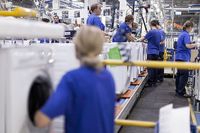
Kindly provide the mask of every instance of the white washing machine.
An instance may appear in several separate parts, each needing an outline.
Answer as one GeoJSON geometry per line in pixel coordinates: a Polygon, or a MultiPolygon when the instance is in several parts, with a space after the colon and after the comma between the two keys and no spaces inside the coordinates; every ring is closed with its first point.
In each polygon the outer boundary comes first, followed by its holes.
{"type": "MultiPolygon", "coordinates": [[[[139,54],[140,46],[136,43],[132,43],[130,44],[131,48],[131,61],[138,61],[139,59],[139,54]]],[[[138,78],[139,71],[139,67],[133,66],[131,66],[130,76],[130,78],[131,76],[130,81],[133,82],[138,78]]]]}
{"type": "MultiPolygon", "coordinates": [[[[80,64],[75,55],[75,45],[71,43],[58,43],[56,44],[31,44],[34,46],[42,49],[47,48],[53,49],[52,50],[52,56],[54,60],[53,67],[53,75],[52,79],[53,83],[53,88],[56,88],[59,82],[65,73],[70,71],[71,70],[78,68],[80,65],[80,64]]],[[[64,131],[64,119],[61,115],[61,117],[54,119],[51,129],[52,129],[52,132],[57,133],[63,133],[64,131]]]]}
{"type": "Polygon", "coordinates": [[[0,60],[1,64],[0,71],[0,127],[0,133],[45,133],[49,132],[50,128],[40,129],[35,127],[32,121],[34,116],[35,111],[37,110],[45,103],[52,91],[51,73],[52,69],[52,62],[53,62],[51,49],[47,48],[43,49],[35,47],[29,47],[27,48],[18,48],[0,49],[0,60]]]}
{"type": "MultiPolygon", "coordinates": [[[[145,58],[146,54],[146,45],[144,43],[140,42],[138,42],[139,48],[139,60],[142,61],[146,60],[146,56],[145,58]]],[[[144,67],[140,67],[140,72],[144,71],[144,67]]]]}
{"type": "MultiPolygon", "coordinates": [[[[116,88],[116,92],[114,93],[119,94],[121,94],[127,91],[128,89],[128,87],[130,83],[130,76],[129,72],[130,72],[127,66],[107,66],[107,68],[111,73],[114,79],[116,88]]],[[[105,51],[109,52],[109,50],[113,48],[118,47],[119,44],[115,43],[111,43],[109,44],[105,44],[104,49],[105,51]]]]}

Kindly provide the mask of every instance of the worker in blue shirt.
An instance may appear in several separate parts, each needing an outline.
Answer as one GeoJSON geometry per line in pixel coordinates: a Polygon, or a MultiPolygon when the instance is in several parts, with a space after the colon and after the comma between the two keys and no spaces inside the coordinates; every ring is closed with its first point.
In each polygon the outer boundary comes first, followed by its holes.
{"type": "MultiPolygon", "coordinates": [[[[161,41],[161,37],[160,32],[157,28],[156,25],[157,27],[157,20],[152,20],[150,23],[151,30],[144,36],[146,37],[143,37],[137,41],[142,41],[146,40],[148,41],[147,50],[147,60],[157,61],[159,57],[159,49],[161,41]]],[[[157,69],[150,68],[146,69],[148,70],[148,74],[149,78],[146,86],[152,86],[156,85],[157,79],[157,69]]]]}
{"type": "Polygon", "coordinates": [[[105,30],[105,26],[104,25],[101,21],[100,17],[99,17],[101,14],[102,9],[101,11],[101,5],[98,3],[95,4],[94,3],[91,7],[90,11],[91,13],[87,20],[87,25],[90,25],[95,26],[102,30],[103,32],[105,30]]]}
{"type": "Polygon", "coordinates": [[[76,52],[76,56],[80,61],[81,65],[80,67],[65,74],[62,78],[55,92],[41,109],[40,111],[36,112],[35,118],[35,122],[36,126],[40,127],[44,127],[48,125],[52,119],[61,115],[65,115],[65,133],[114,133],[114,117],[115,95],[115,88],[114,81],[110,73],[101,65],[98,55],[101,53],[104,41],[104,37],[103,32],[99,29],[95,27],[91,26],[83,26],[77,33],[73,40],[75,46],[76,52]],[[87,37],[90,36],[90,38],[87,37]]]}
{"type": "MultiPolygon", "coordinates": [[[[190,37],[189,33],[192,31],[194,23],[190,21],[186,21],[183,26],[183,30],[180,34],[178,38],[177,45],[175,60],[177,61],[186,62],[190,62],[191,54],[191,49],[196,47],[196,44],[191,43],[190,37]]],[[[176,95],[186,97],[190,97],[186,94],[185,85],[186,85],[188,80],[189,72],[188,70],[183,70],[179,69],[177,70],[176,79],[176,95]]]]}
{"type": "MultiPolygon", "coordinates": [[[[157,26],[156,26],[157,28],[160,32],[161,38],[161,42],[159,46],[159,56],[158,60],[161,61],[165,60],[164,59],[164,55],[165,41],[164,43],[165,39],[165,35],[166,36],[164,31],[161,27],[159,22],[157,19],[156,24],[157,22],[157,26]]],[[[164,78],[164,68],[160,69],[159,68],[157,72],[158,77],[157,75],[157,81],[159,82],[163,82],[164,78]]]]}
{"type": "Polygon", "coordinates": [[[115,42],[121,42],[134,41],[135,39],[134,35],[132,33],[132,27],[134,19],[132,15],[127,15],[125,18],[125,22],[122,23],[117,30],[117,31],[113,37],[112,41],[115,42]]]}

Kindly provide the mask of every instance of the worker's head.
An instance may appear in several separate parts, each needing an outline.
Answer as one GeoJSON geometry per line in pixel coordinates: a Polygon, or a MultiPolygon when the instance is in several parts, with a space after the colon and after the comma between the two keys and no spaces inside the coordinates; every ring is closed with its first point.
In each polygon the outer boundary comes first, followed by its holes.
{"type": "Polygon", "coordinates": [[[55,15],[53,18],[54,19],[54,23],[59,23],[59,16],[55,15]]]}
{"type": "Polygon", "coordinates": [[[125,22],[132,25],[132,24],[134,20],[133,15],[127,15],[125,18],[125,22]]]}
{"type": "Polygon", "coordinates": [[[96,3],[92,5],[91,6],[91,10],[90,8],[91,13],[93,13],[97,15],[98,17],[101,13],[102,9],[101,8],[101,4],[97,3],[96,3]]]}
{"type": "Polygon", "coordinates": [[[93,66],[91,67],[96,67],[100,64],[100,60],[98,59],[98,55],[101,53],[104,41],[104,36],[103,32],[99,29],[93,26],[82,26],[76,34],[74,38],[73,39],[74,45],[75,43],[76,52],[76,56],[80,61],[82,65],[93,66]]]}
{"type": "Polygon", "coordinates": [[[159,20],[155,20],[156,26],[159,30],[161,27],[159,20]]]}
{"type": "Polygon", "coordinates": [[[153,28],[158,28],[156,27],[157,25],[157,20],[152,20],[150,23],[150,27],[153,28]]]}
{"type": "Polygon", "coordinates": [[[185,30],[189,32],[191,32],[194,26],[194,23],[191,21],[186,21],[183,26],[183,30],[185,30]]]}
{"type": "Polygon", "coordinates": [[[138,24],[133,22],[132,25],[132,29],[135,30],[138,28],[138,24]]]}

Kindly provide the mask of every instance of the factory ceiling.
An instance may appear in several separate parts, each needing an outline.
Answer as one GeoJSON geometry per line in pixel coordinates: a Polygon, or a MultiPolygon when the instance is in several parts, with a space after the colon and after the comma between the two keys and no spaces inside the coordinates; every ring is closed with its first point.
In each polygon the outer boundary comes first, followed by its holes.
{"type": "MultiPolygon", "coordinates": [[[[199,23],[200,15],[200,7],[198,7],[199,9],[198,13],[196,10],[195,12],[188,9],[188,10],[182,11],[178,11],[179,13],[178,12],[177,14],[175,10],[174,22],[179,24],[182,25],[185,21],[190,20],[191,20],[195,23],[197,24],[199,23]]],[[[190,7],[191,5],[195,4],[195,5],[199,4],[200,6],[200,0],[160,0],[160,1],[163,6],[164,7],[169,8],[167,7],[172,8],[170,7],[179,8],[185,8],[185,9],[190,7]]],[[[164,10],[165,17],[168,19],[172,16],[170,10],[164,10]]]]}
{"type": "Polygon", "coordinates": [[[160,0],[163,1],[164,4],[169,4],[170,7],[174,6],[175,7],[188,7],[189,4],[200,4],[200,0],[160,0]]]}

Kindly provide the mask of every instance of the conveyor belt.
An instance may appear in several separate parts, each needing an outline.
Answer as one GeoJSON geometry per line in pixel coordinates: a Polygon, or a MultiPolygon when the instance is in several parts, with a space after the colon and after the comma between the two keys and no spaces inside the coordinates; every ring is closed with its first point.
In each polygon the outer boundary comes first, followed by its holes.
{"type": "MultiPolygon", "coordinates": [[[[163,83],[157,84],[157,86],[156,87],[152,87],[144,88],[140,98],[139,97],[138,101],[131,111],[127,119],[137,120],[152,121],[158,121],[159,111],[159,109],[163,106],[172,103],[176,109],[176,107],[188,106],[188,102],[186,98],[182,98],[175,96],[175,81],[172,79],[165,79],[163,83]]],[[[154,133],[154,129],[147,129],[135,127],[123,127],[120,131],[119,133],[154,133]]]]}

